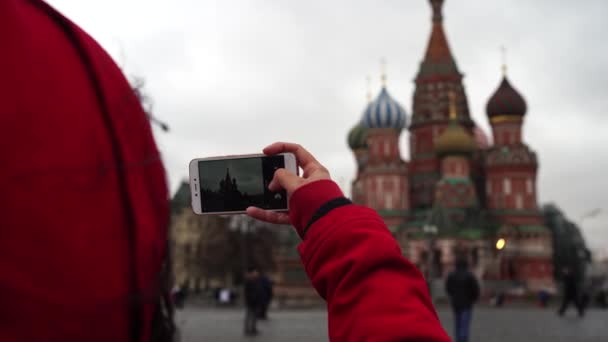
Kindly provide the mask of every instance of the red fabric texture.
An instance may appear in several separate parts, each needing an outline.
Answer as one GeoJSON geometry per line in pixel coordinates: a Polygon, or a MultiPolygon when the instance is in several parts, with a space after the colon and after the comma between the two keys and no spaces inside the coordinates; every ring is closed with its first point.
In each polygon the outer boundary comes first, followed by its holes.
{"type": "Polygon", "coordinates": [[[296,229],[301,238],[303,237],[304,233],[303,231],[318,208],[325,203],[338,197],[343,197],[340,189],[336,183],[330,180],[320,180],[315,182],[314,181],[315,186],[304,186],[298,189],[290,198],[290,208],[295,208],[298,210],[290,210],[290,220],[296,229]],[[322,191],[318,190],[322,187],[322,191]]]}
{"type": "MultiPolygon", "coordinates": [[[[354,205],[348,205],[334,209],[314,223],[309,229],[303,241],[298,248],[307,273],[318,293],[327,301],[329,337],[331,341],[371,341],[375,342],[402,341],[450,341],[439,321],[429,296],[425,281],[419,271],[403,257],[396,241],[376,212],[368,208],[354,205]]],[[[291,198],[290,206],[292,222],[300,233],[316,210],[328,200],[344,196],[337,185],[328,181],[319,181],[308,184],[297,190],[291,198]]]]}
{"type": "Polygon", "coordinates": [[[89,341],[129,341],[130,316],[129,305],[136,299],[141,300],[142,341],[149,341],[150,323],[159,283],[158,278],[165,252],[168,217],[168,196],[164,171],[146,116],[126,79],[112,60],[92,38],[40,0],[1,0],[0,6],[0,196],[0,341],[89,341]]]}

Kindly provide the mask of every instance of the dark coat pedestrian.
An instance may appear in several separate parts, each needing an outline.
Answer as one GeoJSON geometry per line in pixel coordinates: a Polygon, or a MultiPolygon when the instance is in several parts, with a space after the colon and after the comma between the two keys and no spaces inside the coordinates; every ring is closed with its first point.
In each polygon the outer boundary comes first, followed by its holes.
{"type": "Polygon", "coordinates": [[[273,297],[273,285],[271,280],[268,276],[263,274],[259,277],[262,292],[261,303],[259,310],[258,318],[263,319],[267,319],[267,313],[268,309],[273,297]]]}
{"type": "Polygon", "coordinates": [[[574,304],[578,311],[579,316],[583,317],[584,313],[584,308],[579,291],[577,279],[575,275],[569,268],[565,267],[562,271],[563,292],[563,296],[562,303],[558,312],[559,316],[563,316],[568,307],[570,303],[574,303],[574,304]]]}
{"type": "Polygon", "coordinates": [[[258,270],[252,268],[247,272],[244,288],[244,297],[246,310],[245,321],[245,335],[254,335],[258,334],[257,325],[257,317],[261,306],[264,293],[258,270]]]}
{"type": "Polygon", "coordinates": [[[459,259],[456,263],[456,270],[449,275],[446,284],[446,290],[450,298],[450,302],[454,312],[455,318],[455,342],[464,342],[468,341],[470,324],[471,323],[473,306],[479,297],[479,284],[476,278],[468,269],[467,261],[463,259],[459,259]]]}

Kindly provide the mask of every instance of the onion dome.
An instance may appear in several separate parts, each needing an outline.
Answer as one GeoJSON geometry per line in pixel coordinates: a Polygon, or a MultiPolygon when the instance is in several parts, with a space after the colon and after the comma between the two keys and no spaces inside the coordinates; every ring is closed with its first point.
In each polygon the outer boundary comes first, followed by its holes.
{"type": "Polygon", "coordinates": [[[438,137],[435,143],[435,151],[438,155],[459,154],[471,154],[477,147],[475,140],[457,121],[457,110],[455,102],[455,94],[451,92],[449,93],[450,101],[450,123],[443,133],[438,137]]]}
{"type": "Polygon", "coordinates": [[[400,131],[407,125],[407,117],[406,112],[400,104],[391,97],[384,86],[376,99],[376,100],[370,103],[364,112],[361,124],[366,128],[392,128],[400,131]]]}
{"type": "Polygon", "coordinates": [[[477,147],[476,143],[472,136],[466,132],[464,128],[456,122],[452,121],[447,128],[437,139],[435,143],[435,152],[440,155],[455,154],[468,154],[473,152],[477,147]]]}
{"type": "Polygon", "coordinates": [[[363,149],[367,148],[367,128],[363,127],[360,123],[353,127],[350,131],[348,135],[348,143],[349,147],[353,150],[363,149]]]}
{"type": "Polygon", "coordinates": [[[527,106],[523,97],[511,86],[506,77],[504,77],[500,85],[488,102],[486,108],[486,112],[489,118],[499,116],[524,116],[527,110],[527,106]]]}

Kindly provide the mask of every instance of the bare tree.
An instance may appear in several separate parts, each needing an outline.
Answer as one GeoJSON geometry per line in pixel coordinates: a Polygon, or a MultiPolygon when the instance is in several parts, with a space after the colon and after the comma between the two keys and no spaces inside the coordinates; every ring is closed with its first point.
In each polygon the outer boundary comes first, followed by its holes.
{"type": "Polygon", "coordinates": [[[153,114],[153,102],[151,98],[147,94],[145,91],[145,80],[141,77],[134,76],[136,77],[132,77],[131,86],[133,90],[136,97],[137,97],[141,104],[151,123],[158,125],[164,132],[169,132],[169,127],[167,123],[160,120],[153,114]]]}

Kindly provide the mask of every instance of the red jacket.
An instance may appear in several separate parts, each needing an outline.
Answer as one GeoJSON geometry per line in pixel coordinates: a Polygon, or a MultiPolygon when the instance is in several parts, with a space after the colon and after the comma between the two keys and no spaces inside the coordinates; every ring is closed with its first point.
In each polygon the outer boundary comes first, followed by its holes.
{"type": "Polygon", "coordinates": [[[163,167],[146,116],[128,83],[112,60],[92,38],[40,0],[0,0],[0,341],[131,342],[130,332],[135,315],[141,323],[141,341],[149,341],[150,322],[159,287],[158,277],[165,254],[168,214],[168,196],[163,167]]]}
{"type": "MultiPolygon", "coordinates": [[[[382,342],[395,341],[450,341],[439,321],[429,297],[425,281],[417,269],[402,256],[399,246],[377,213],[369,208],[352,205],[346,205],[334,209],[313,223],[306,233],[299,249],[306,271],[318,293],[327,301],[330,340],[354,342],[365,341],[382,342]]],[[[298,189],[290,199],[290,219],[301,236],[310,219],[323,204],[344,195],[333,181],[318,181],[298,189]]]]}

